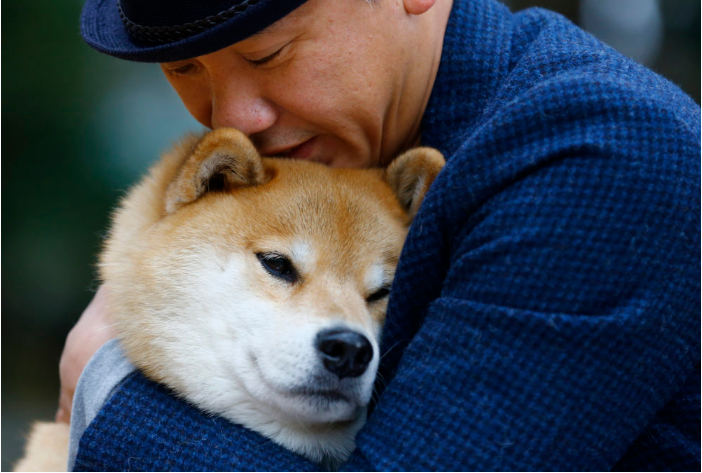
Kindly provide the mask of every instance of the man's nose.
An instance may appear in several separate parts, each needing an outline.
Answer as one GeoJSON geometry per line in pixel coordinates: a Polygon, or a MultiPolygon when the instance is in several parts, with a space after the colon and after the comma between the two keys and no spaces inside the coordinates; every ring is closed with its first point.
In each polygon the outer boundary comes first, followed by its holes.
{"type": "Polygon", "coordinates": [[[212,128],[229,127],[236,128],[248,136],[264,131],[273,125],[278,120],[278,112],[274,104],[269,100],[262,96],[256,87],[252,85],[245,85],[232,80],[216,87],[212,96],[212,115],[211,120],[212,128]]]}

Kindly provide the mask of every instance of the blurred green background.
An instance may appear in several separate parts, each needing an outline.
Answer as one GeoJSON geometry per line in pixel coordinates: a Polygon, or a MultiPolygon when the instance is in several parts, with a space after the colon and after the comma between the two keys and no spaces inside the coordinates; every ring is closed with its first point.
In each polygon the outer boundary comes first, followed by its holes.
{"type": "MultiPolygon", "coordinates": [[[[83,44],[79,34],[80,0],[53,1],[39,0],[32,2],[5,2],[2,6],[2,156],[2,471],[8,471],[21,453],[23,438],[32,419],[53,419],[58,397],[57,365],[66,334],[90,300],[96,287],[94,266],[111,209],[127,187],[137,179],[165,148],[184,131],[202,128],[186,112],[156,65],[134,64],[102,56],[83,44]]],[[[536,4],[557,10],[583,25],[614,46],[677,83],[699,103],[700,99],[700,2],[696,0],[514,0],[505,2],[516,10],[536,4]],[[618,12],[606,5],[618,5],[618,12]]]]}

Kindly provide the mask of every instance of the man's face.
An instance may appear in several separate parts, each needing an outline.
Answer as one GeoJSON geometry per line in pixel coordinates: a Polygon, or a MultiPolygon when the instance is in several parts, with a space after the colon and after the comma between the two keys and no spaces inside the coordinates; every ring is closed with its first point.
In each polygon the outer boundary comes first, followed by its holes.
{"type": "Polygon", "coordinates": [[[372,3],[364,0],[310,0],[292,13],[257,35],[210,54],[187,60],[160,65],[192,116],[209,128],[234,127],[248,135],[262,154],[307,159],[338,167],[368,167],[386,164],[402,150],[418,144],[420,120],[431,90],[433,75],[428,71],[435,66],[418,16],[408,14],[401,0],[384,0],[372,3]]]}

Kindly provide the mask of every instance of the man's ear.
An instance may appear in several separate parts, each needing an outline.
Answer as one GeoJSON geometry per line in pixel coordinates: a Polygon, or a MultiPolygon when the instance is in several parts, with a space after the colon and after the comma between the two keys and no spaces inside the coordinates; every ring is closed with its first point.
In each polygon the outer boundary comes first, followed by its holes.
{"type": "Polygon", "coordinates": [[[445,160],[442,154],[436,149],[424,147],[420,147],[407,151],[394,160],[387,168],[385,172],[385,178],[395,193],[401,204],[412,218],[415,216],[430,186],[445,164],[445,160]]]}
{"type": "Polygon", "coordinates": [[[261,158],[253,145],[245,135],[237,130],[230,128],[220,128],[205,135],[194,147],[192,153],[182,165],[176,176],[167,189],[165,203],[167,213],[171,214],[184,205],[193,202],[208,192],[224,191],[235,188],[262,184],[266,180],[261,158]]]}
{"type": "Polygon", "coordinates": [[[436,0],[403,0],[405,11],[410,14],[415,15],[419,15],[424,13],[428,10],[435,4],[436,0]]]}

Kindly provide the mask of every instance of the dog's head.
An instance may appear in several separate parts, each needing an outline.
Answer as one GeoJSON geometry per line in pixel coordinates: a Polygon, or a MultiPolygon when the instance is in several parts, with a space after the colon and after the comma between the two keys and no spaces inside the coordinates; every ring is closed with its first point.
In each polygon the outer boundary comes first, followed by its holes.
{"type": "Polygon", "coordinates": [[[441,155],[431,149],[417,149],[404,154],[387,169],[333,169],[314,163],[259,157],[251,143],[237,130],[220,129],[195,142],[186,142],[152,171],[152,175],[129,194],[118,212],[101,263],[102,276],[110,288],[112,309],[127,355],[152,378],[165,383],[202,408],[246,424],[247,415],[260,421],[261,411],[270,412],[277,421],[310,426],[349,421],[358,417],[369,401],[379,360],[378,344],[394,272],[409,224],[431,182],[444,164],[441,155]]]}

